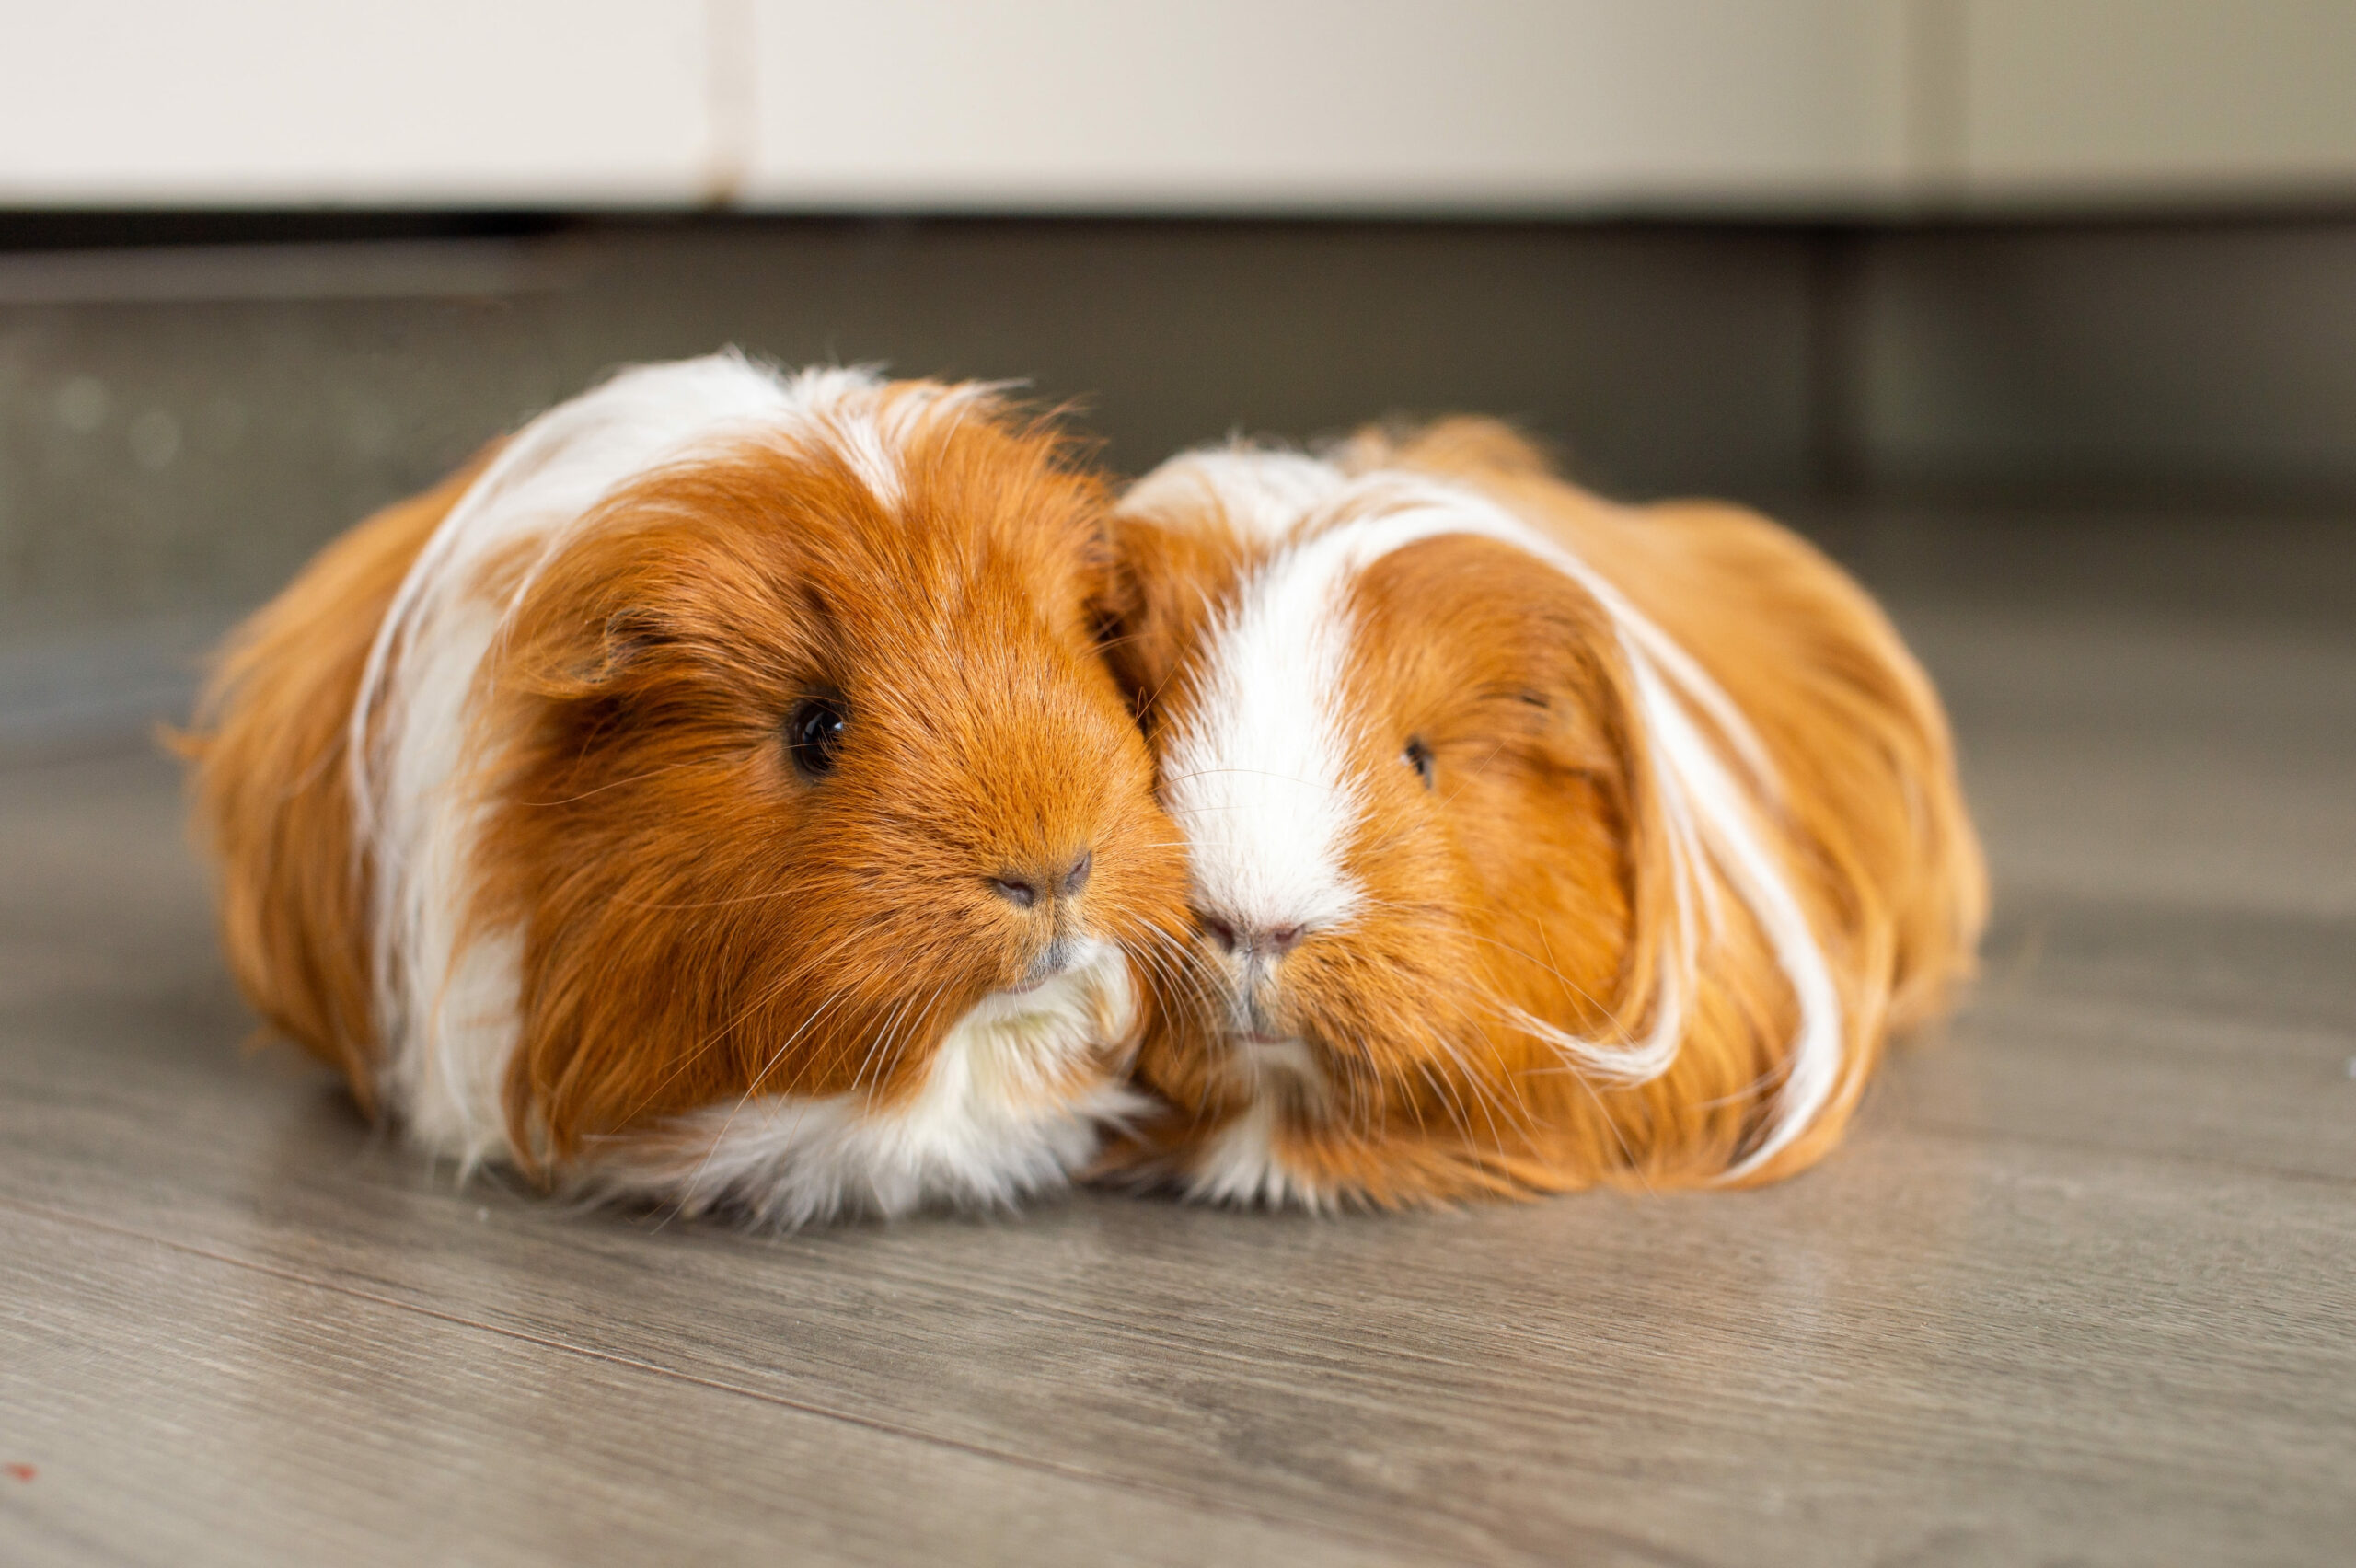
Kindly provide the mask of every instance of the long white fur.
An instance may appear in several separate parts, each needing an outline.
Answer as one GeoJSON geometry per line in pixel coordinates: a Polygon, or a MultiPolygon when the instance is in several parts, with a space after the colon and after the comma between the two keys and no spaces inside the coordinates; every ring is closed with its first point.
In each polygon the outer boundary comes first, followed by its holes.
{"type": "MultiPolygon", "coordinates": [[[[786,376],[733,352],[629,370],[537,419],[510,442],[440,525],[398,589],[370,649],[349,732],[356,849],[372,862],[375,1012],[386,1050],[382,1090],[417,1140],[468,1170],[512,1151],[501,1096],[519,1031],[520,934],[500,931],[460,943],[478,833],[487,809],[468,775],[468,737],[485,660],[538,572],[604,499],[648,471],[748,437],[830,447],[887,506],[901,499],[899,448],[924,421],[988,399],[997,388],[984,384],[886,386],[867,369],[820,368],[786,376]],[[485,582],[490,563],[520,548],[530,554],[522,580],[502,598],[485,582]]],[[[1051,1114],[1028,1116],[974,1090],[969,1063],[1011,1028],[984,1004],[957,1025],[918,1105],[880,1122],[849,1098],[804,1103],[767,1097],[747,1107],[743,1124],[714,1123],[693,1165],[618,1163],[600,1179],[607,1188],[706,1202],[716,1194],[781,1221],[801,1222],[849,1206],[894,1211],[934,1196],[997,1201],[1045,1183],[1093,1149],[1093,1123],[1123,1109],[1110,1090],[1051,1114]]],[[[1056,990],[1046,1008],[1123,1032],[1134,999],[1092,970],[1056,990]]],[[[1064,1040],[1029,1008],[1019,1033],[1064,1040]]]]}
{"type": "MultiPolygon", "coordinates": [[[[386,1088],[417,1139],[470,1167],[505,1148],[506,1130],[498,1090],[517,1033],[518,956],[487,941],[462,954],[457,941],[482,804],[467,790],[463,766],[480,667],[515,601],[494,602],[482,577],[493,554],[529,542],[544,560],[603,498],[644,471],[706,441],[788,425],[796,409],[784,382],[739,357],[728,355],[629,371],[537,419],[509,444],[441,524],[400,584],[372,644],[351,722],[355,841],[372,855],[377,1028],[386,1046],[386,1088]]],[[[803,387],[803,400],[822,406],[840,400],[849,372],[803,387]]]]}
{"type": "MultiPolygon", "coordinates": [[[[1519,1013],[1514,1021],[1553,1044],[1573,1066],[1621,1083],[1648,1081],[1669,1069],[1681,1043],[1703,939],[1719,922],[1714,867],[1751,911],[1793,988],[1800,1017],[1773,1120],[1726,1179],[1740,1178],[1771,1159],[1811,1124],[1839,1086],[1843,1051],[1842,1005],[1821,947],[1765,831],[1780,794],[1771,758],[1736,704],[1693,658],[1587,560],[1480,494],[1425,476],[1380,471],[1356,476],[1302,454],[1231,446],[1181,455],[1138,481],[1122,511],[1166,527],[1215,526],[1280,545],[1216,622],[1203,663],[1201,699],[1166,743],[1165,801],[1188,834],[1197,894],[1210,906],[1265,924],[1338,924],[1356,902],[1341,847],[1362,804],[1348,763],[1340,680],[1352,636],[1348,587],[1375,560],[1422,539],[1472,535],[1514,546],[1577,582],[1609,616],[1632,677],[1671,862],[1675,940],[1643,1014],[1650,1026],[1634,1041],[1589,1042],[1519,1013]]],[[[1275,1168],[1271,1116],[1244,1117],[1209,1154],[1189,1182],[1196,1196],[1250,1201],[1297,1197],[1298,1182],[1275,1168]]]]}

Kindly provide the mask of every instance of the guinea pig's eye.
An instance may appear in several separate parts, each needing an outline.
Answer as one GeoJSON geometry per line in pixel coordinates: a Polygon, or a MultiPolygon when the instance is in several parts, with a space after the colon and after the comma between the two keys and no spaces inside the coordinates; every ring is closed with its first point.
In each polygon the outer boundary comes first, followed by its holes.
{"type": "Polygon", "coordinates": [[[797,769],[804,778],[815,780],[827,775],[835,768],[846,725],[844,705],[837,697],[815,696],[805,698],[791,711],[785,725],[786,746],[797,769]]]}
{"type": "Polygon", "coordinates": [[[1415,771],[1426,790],[1433,789],[1435,781],[1435,761],[1431,750],[1420,737],[1409,737],[1402,755],[1402,760],[1415,771]]]}

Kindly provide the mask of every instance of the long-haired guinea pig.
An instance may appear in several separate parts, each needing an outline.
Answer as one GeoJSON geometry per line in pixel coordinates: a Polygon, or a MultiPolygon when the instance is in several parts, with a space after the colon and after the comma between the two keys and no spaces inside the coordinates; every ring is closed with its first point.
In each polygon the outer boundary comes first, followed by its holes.
{"type": "Polygon", "coordinates": [[[1723,505],[1615,506],[1571,487],[1497,424],[1458,419],[1409,436],[1362,435],[1326,458],[1237,447],[1183,455],[1135,484],[1114,515],[1128,584],[1113,657],[1145,709],[1164,803],[1188,840],[1197,937],[1184,984],[1162,986],[1134,1073],[1164,1106],[1112,1160],[1136,1176],[1227,1202],[1397,1205],[1622,1182],[1657,1186],[1761,1182],[1802,1169],[1836,1142],[1889,1031],[1928,1016],[1969,967],[1985,909],[1984,877],[1935,693],[1874,604],[1824,558],[1773,524],[1723,505]]]}
{"type": "Polygon", "coordinates": [[[1138,1023],[1141,972],[1185,927],[1182,847],[1152,796],[1150,761],[1129,707],[1095,650],[1111,571],[1103,490],[1048,427],[1011,418],[986,386],[883,381],[846,369],[782,375],[730,354],[629,371],[544,415],[433,491],[386,510],[338,540],[234,637],[201,709],[193,790],[199,827],[220,859],[222,926],[237,980],[270,1025],[344,1070],[358,1098],[462,1166],[505,1161],[547,1182],[787,1223],[939,1202],[996,1205],[1066,1178],[1130,1101],[1120,1077],[1138,1023]]]}

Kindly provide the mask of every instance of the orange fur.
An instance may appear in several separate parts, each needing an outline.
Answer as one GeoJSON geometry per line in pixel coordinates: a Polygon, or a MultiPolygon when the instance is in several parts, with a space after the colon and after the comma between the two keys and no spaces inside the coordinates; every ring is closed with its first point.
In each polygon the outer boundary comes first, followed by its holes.
{"type": "Polygon", "coordinates": [[[633,486],[537,581],[496,662],[483,730],[502,737],[477,923],[526,931],[523,1040],[509,1069],[507,1102],[514,1143],[562,1160],[586,1141],[756,1091],[818,1097],[866,1087],[884,1104],[912,1091],[932,1041],[987,992],[1018,981],[1068,905],[1018,911],[987,889],[1001,870],[1052,866],[1093,850],[1088,905],[1102,932],[1137,945],[1184,918],[1175,832],[1151,803],[1149,758],[1093,648],[1092,606],[1104,591],[1096,485],[1062,468],[1054,441],[968,422],[945,426],[907,455],[910,499],[896,516],[879,506],[846,468],[757,445],[633,486]],[[797,692],[841,692],[868,742],[822,790],[796,779],[776,736],[797,692]]]}
{"type": "MultiPolygon", "coordinates": [[[[1374,562],[1350,593],[1355,639],[1343,701],[1365,805],[1346,858],[1365,905],[1340,927],[1300,942],[1264,999],[1315,1056],[1317,1078],[1279,1083],[1276,1155],[1309,1191],[1382,1205],[1574,1188],[1607,1182],[1675,1187],[1719,1181],[1755,1140],[1784,1067],[1796,1005],[1763,935],[1728,893],[1675,1061],[1654,1080],[1623,1088],[1567,1067],[1559,1052],[1505,1016],[1512,1007],[1581,1038],[1632,1038],[1667,943],[1668,857],[1623,660],[1600,607],[1580,587],[1505,543],[1455,535],[1416,542],[1374,562]],[[1410,735],[1433,754],[1433,788],[1395,761],[1410,735]]],[[[1784,795],[1771,826],[1842,994],[1848,1056],[1837,1092],[1800,1136],[1745,1181],[1769,1181],[1807,1167],[1837,1143],[1888,1032],[1932,1017],[1969,967],[1985,909],[1985,880],[1935,693],[1878,609],[1845,575],[1786,530],[1730,507],[1692,502],[1624,510],[1557,480],[1528,445],[1494,421],[1458,419],[1407,436],[1360,435],[1338,458],[1348,471],[1410,469],[1477,490],[1581,556],[1695,657],[1749,718],[1779,772],[1784,795]]],[[[1115,532],[1129,578],[1115,662],[1160,737],[1200,702],[1195,662],[1217,616],[1271,548],[1214,516],[1188,528],[1125,520],[1115,532]]],[[[1218,996],[1166,985],[1136,1072],[1171,1108],[1121,1159],[1133,1170],[1182,1175],[1268,1084],[1242,1065],[1218,996]]]]}

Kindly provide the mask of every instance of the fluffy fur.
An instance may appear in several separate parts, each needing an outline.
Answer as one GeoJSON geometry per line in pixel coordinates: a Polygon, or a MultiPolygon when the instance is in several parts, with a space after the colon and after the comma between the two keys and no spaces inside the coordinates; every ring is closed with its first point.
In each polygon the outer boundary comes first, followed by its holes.
{"type": "Polygon", "coordinates": [[[198,824],[220,858],[224,937],[240,985],[272,1027],[344,1069],[358,1097],[461,1166],[504,1160],[545,1180],[790,1223],[930,1202],[1001,1203],[1063,1180],[1130,1103],[1118,1078],[1137,1029],[1138,973],[1184,921],[1177,835],[1151,799],[1149,757],[1093,642],[1109,585],[1101,486],[1073,467],[1053,431],[1011,421],[989,390],[821,370],[788,377],[724,355],[630,371],[545,415],[433,492],[388,509],[340,540],[235,636],[201,709],[193,785],[198,824]],[[847,715],[829,767],[798,766],[785,731],[815,700],[847,715]]]}
{"type": "Polygon", "coordinates": [[[1228,1202],[1392,1205],[1623,1182],[1662,1186],[1767,1182],[1806,1167],[1836,1143],[1889,1032],[1931,1016],[1969,966],[1984,912],[1984,877],[1935,693],[1875,605],[1816,551],[1761,518],[1709,503],[1620,508],[1564,483],[1502,426],[1464,419],[1401,437],[1369,432],[1325,458],[1234,447],[1181,455],[1134,486],[1115,516],[1128,584],[1114,662],[1146,711],[1164,802],[1188,837],[1200,938],[1183,983],[1162,985],[1135,1071],[1163,1106],[1114,1161],[1130,1173],[1228,1202]]]}

